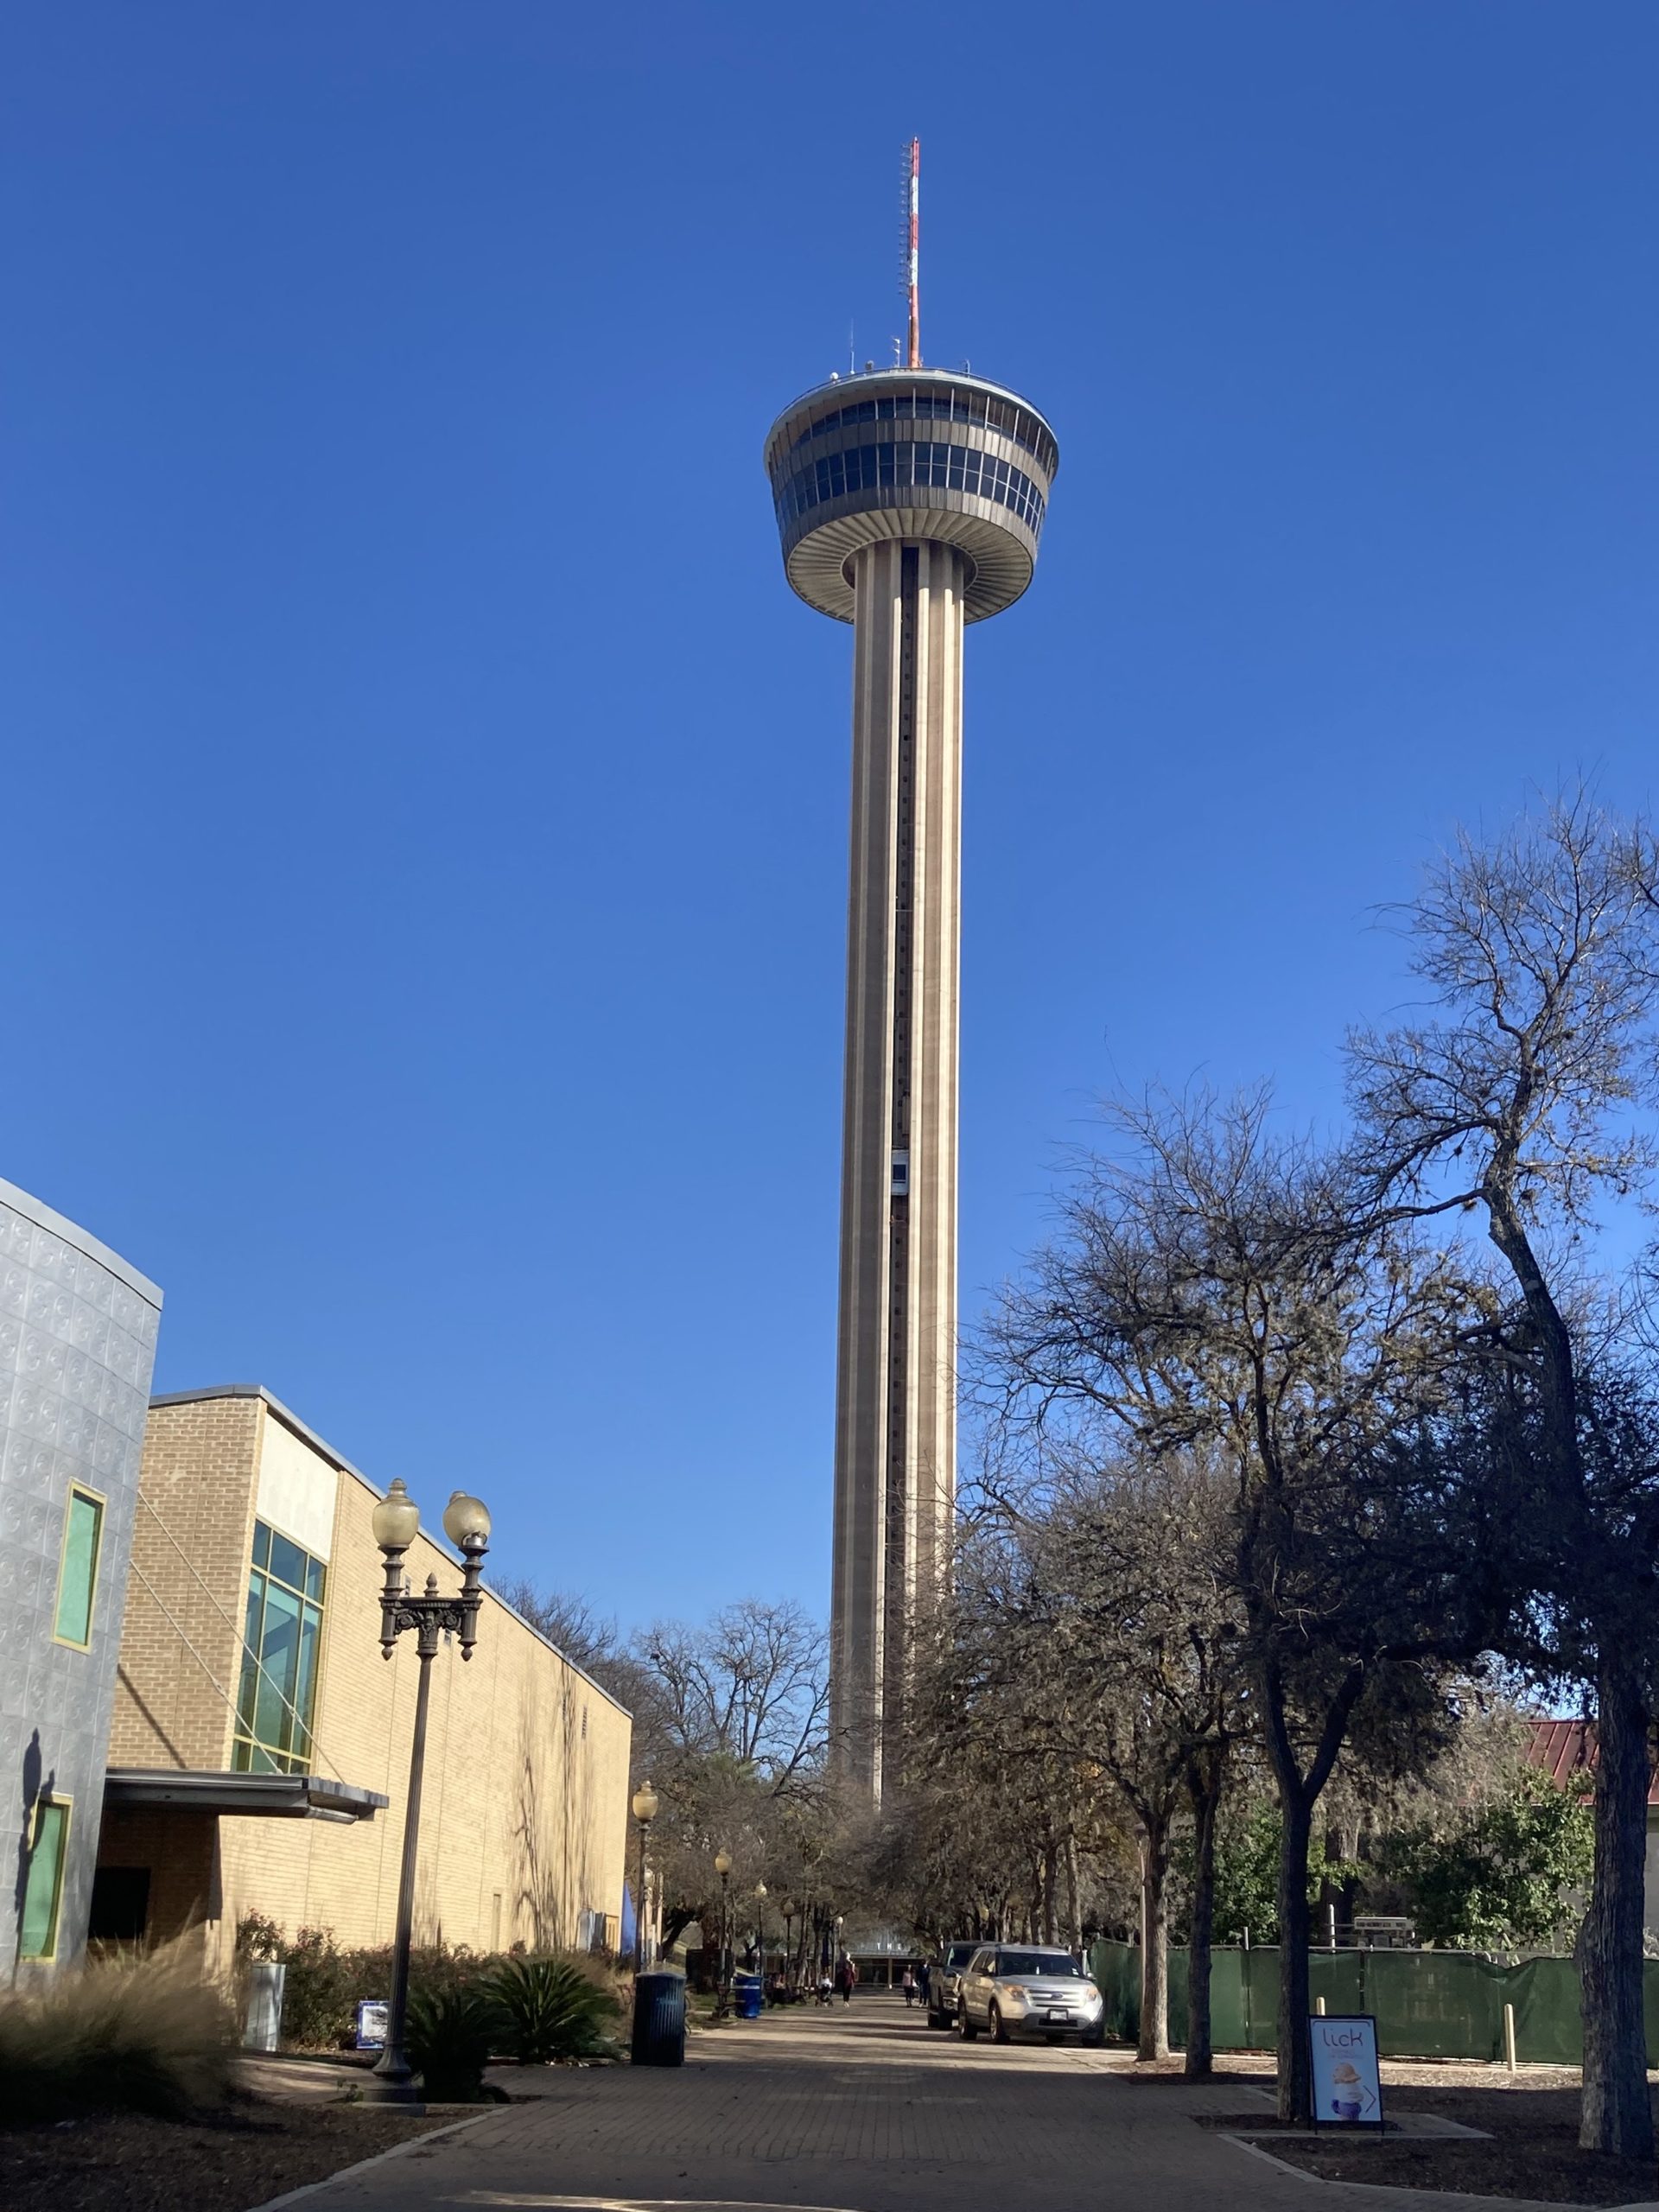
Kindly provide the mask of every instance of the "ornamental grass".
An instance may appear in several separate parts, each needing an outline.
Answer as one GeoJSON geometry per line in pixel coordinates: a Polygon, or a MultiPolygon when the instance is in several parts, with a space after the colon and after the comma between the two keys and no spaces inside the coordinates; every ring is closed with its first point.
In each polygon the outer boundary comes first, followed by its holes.
{"type": "Polygon", "coordinates": [[[198,1962],[171,1948],[101,1956],[59,1973],[48,1984],[0,1993],[0,2124],[14,2125],[123,2108],[175,2118],[222,2105],[231,2091],[238,2040],[234,2014],[225,1993],[204,1978],[198,1962]]]}

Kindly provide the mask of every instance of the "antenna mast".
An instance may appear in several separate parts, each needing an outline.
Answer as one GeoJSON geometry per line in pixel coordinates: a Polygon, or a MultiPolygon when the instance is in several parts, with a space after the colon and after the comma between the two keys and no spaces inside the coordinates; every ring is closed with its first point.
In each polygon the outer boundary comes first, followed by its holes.
{"type": "Polygon", "coordinates": [[[909,145],[907,157],[907,230],[906,270],[908,310],[908,367],[915,369],[922,366],[919,335],[918,270],[919,189],[919,140],[913,137],[909,145]]]}

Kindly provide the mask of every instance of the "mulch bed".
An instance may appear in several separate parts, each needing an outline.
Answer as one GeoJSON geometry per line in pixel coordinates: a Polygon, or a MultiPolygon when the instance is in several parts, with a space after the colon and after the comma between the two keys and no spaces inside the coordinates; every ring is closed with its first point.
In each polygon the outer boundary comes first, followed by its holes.
{"type": "Polygon", "coordinates": [[[1384,2081],[1384,2113],[1430,2112],[1491,2133],[1491,2140],[1449,2139],[1272,2139],[1273,2123],[1241,2114],[1232,2122],[1239,2133],[1263,2133],[1274,2155],[1320,2178],[1594,2206],[1624,2205],[1659,2197],[1659,2169],[1651,2164],[1608,2158],[1580,2149],[1577,2142],[1580,2098],[1576,2088],[1402,2088],[1391,2095],[1384,2081]]]}
{"type": "Polygon", "coordinates": [[[196,2121],[174,2122],[131,2114],[111,2114],[0,2132],[0,2202],[8,2212],[244,2212],[304,2183],[318,2181],[415,2136],[454,2123],[461,2115],[451,2107],[419,2120],[365,2107],[317,2103],[276,2105],[250,2101],[196,2121]]]}

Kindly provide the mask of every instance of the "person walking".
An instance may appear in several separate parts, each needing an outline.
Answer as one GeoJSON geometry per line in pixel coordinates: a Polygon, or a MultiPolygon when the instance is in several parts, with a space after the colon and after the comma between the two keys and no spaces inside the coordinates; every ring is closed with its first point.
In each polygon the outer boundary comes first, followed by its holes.
{"type": "Polygon", "coordinates": [[[843,1952],[838,1960],[835,1977],[836,1987],[844,2005],[849,2004],[857,1977],[855,1966],[849,1955],[843,1952]]]}
{"type": "Polygon", "coordinates": [[[906,1962],[901,1982],[906,2010],[913,2005],[917,1993],[917,1982],[912,1967],[906,1962]]]}

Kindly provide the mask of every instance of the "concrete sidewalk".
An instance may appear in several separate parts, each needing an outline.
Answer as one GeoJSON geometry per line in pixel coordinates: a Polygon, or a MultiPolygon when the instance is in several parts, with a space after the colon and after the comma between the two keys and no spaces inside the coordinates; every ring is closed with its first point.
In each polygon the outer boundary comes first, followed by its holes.
{"type": "Polygon", "coordinates": [[[1293,2173],[1190,2121],[1192,2113],[1268,2112],[1267,2093],[1233,2079],[1200,2088],[1128,2080],[1124,2053],[958,2043],[931,2031],[896,1998],[871,1993],[828,2011],[796,2008],[693,2037],[684,2069],[540,2070],[533,2077],[538,2094],[473,2126],[322,2186],[310,2202],[321,2212],[406,2212],[409,2206],[579,2212],[579,2208],[833,2208],[837,2212],[1532,2212],[1512,2200],[1324,2183],[1293,2173]]]}

